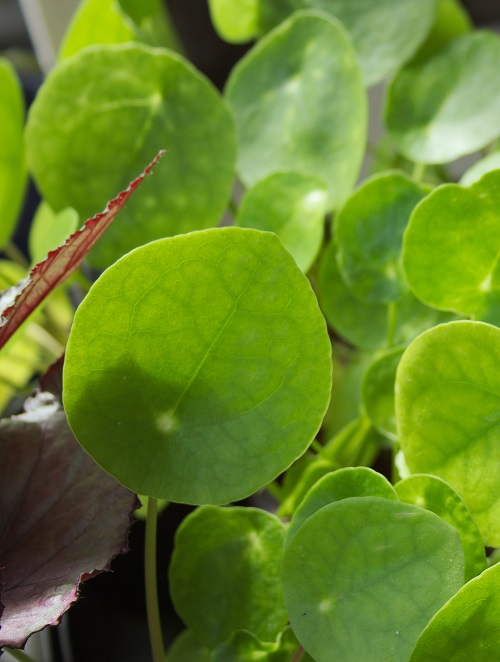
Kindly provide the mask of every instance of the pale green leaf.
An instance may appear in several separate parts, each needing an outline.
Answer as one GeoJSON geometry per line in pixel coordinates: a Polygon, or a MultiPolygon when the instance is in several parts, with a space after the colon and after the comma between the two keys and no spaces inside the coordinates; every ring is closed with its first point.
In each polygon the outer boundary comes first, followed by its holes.
{"type": "Polygon", "coordinates": [[[219,36],[226,41],[232,43],[240,43],[249,41],[257,37],[260,33],[260,24],[259,20],[260,12],[260,0],[209,0],[208,3],[212,22],[219,36]]]}
{"type": "Polygon", "coordinates": [[[285,549],[283,565],[283,590],[292,628],[300,642],[317,662],[357,662],[364,660],[379,662],[407,660],[421,632],[435,613],[463,585],[463,552],[457,531],[431,512],[393,500],[374,497],[352,497],[329,504],[310,517],[297,532],[285,549]]]}
{"type": "Polygon", "coordinates": [[[473,165],[464,173],[459,182],[461,186],[470,186],[476,183],[486,174],[494,170],[500,169],[500,151],[494,151],[478,161],[473,165]]]}
{"type": "Polygon", "coordinates": [[[239,147],[237,168],[243,183],[248,187],[273,173],[293,171],[321,179],[328,189],[328,208],[338,207],[346,198],[355,182],[363,158],[367,118],[366,97],[356,59],[348,37],[341,25],[324,13],[298,12],[262,39],[235,67],[230,76],[225,93],[235,115],[239,147]]]}

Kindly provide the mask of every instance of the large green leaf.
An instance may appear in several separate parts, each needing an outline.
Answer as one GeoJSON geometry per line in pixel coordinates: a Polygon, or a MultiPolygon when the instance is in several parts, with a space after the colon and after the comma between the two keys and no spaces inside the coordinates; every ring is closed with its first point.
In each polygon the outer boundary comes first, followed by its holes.
{"type": "Polygon", "coordinates": [[[375,497],[352,497],[329,504],[310,517],[297,532],[285,549],[283,565],[283,589],[292,627],[299,641],[317,662],[330,662],[337,659],[343,662],[407,660],[419,635],[433,615],[463,585],[463,553],[458,532],[434,514],[412,505],[375,497]]]}
{"type": "Polygon", "coordinates": [[[377,175],[366,182],[351,196],[339,213],[335,227],[338,250],[338,262],[348,287],[357,298],[364,302],[372,304],[384,304],[401,300],[408,290],[401,265],[401,251],[403,235],[412,211],[420,200],[425,197],[427,191],[402,173],[392,172],[377,175]]]}
{"type": "Polygon", "coordinates": [[[350,467],[337,470],[324,476],[310,489],[296,510],[287,531],[287,542],[293,536],[309,517],[328,504],[351,497],[377,496],[376,497],[398,500],[395,490],[385,477],[368,467],[350,467]]]}
{"type": "Polygon", "coordinates": [[[239,226],[275,232],[279,236],[285,247],[292,254],[302,271],[307,272],[316,258],[322,242],[324,230],[324,218],[326,211],[327,193],[324,185],[320,180],[295,173],[277,173],[259,182],[247,192],[238,211],[236,222],[239,226]]]}
{"type": "Polygon", "coordinates": [[[240,43],[249,41],[259,35],[260,31],[260,24],[259,20],[260,10],[260,0],[208,0],[211,19],[214,26],[217,32],[222,39],[232,43],[240,43]]]}
{"type": "Polygon", "coordinates": [[[188,503],[222,503],[243,498],[276,477],[306,450],[319,428],[329,401],[331,384],[331,350],[326,328],[310,285],[275,235],[250,229],[220,228],[153,242],[128,254],[102,275],[77,311],[67,350],[65,365],[65,404],[70,423],[83,446],[105,468],[138,493],[188,503]]]}
{"type": "Polygon", "coordinates": [[[287,624],[287,615],[281,591],[281,569],[284,534],[284,525],[274,516],[260,509],[240,507],[224,508],[204,505],[186,518],[176,533],[174,550],[169,571],[170,592],[176,610],[198,639],[208,647],[213,648],[227,639],[237,630],[247,629],[263,641],[272,641],[287,624]]]}
{"type": "Polygon", "coordinates": [[[497,121],[500,110],[500,81],[496,73],[500,67],[500,38],[492,33],[475,31],[457,38],[435,56],[420,65],[411,66],[401,71],[393,81],[389,90],[386,117],[387,127],[402,153],[412,161],[424,163],[445,163],[480,149],[500,135],[500,127],[497,121]]]}
{"type": "Polygon", "coordinates": [[[235,115],[239,145],[238,172],[245,185],[251,186],[264,177],[277,172],[294,171],[321,179],[328,188],[328,205],[331,210],[345,200],[357,177],[364,151],[367,118],[366,97],[356,59],[348,37],[341,25],[325,14],[310,12],[299,12],[262,39],[233,69],[226,88],[226,95],[235,115]]]}
{"type": "Polygon", "coordinates": [[[500,271],[498,263],[498,247],[500,243],[500,226],[498,222],[498,209],[500,202],[500,170],[486,175],[469,189],[450,184],[438,188],[419,205],[412,216],[404,239],[403,264],[409,285],[417,297],[428,305],[472,315],[484,321],[500,324],[500,271]]]}
{"type": "Polygon", "coordinates": [[[411,472],[434,474],[443,478],[460,494],[471,512],[481,532],[485,545],[500,546],[500,329],[480,322],[460,321],[435,327],[421,335],[409,346],[400,362],[396,383],[396,409],[401,447],[411,472]]]}
{"type": "Polygon", "coordinates": [[[6,59],[0,57],[0,207],[0,250],[10,238],[16,224],[21,205],[26,183],[27,176],[25,163],[23,137],[24,113],[24,104],[19,83],[13,67],[6,59]]]}
{"type": "Polygon", "coordinates": [[[435,22],[425,41],[411,61],[412,65],[421,63],[435,55],[454,39],[463,34],[469,32],[474,28],[471,20],[465,9],[459,0],[438,0],[437,5],[437,13],[435,22]]]}
{"type": "Polygon", "coordinates": [[[498,655],[500,648],[500,630],[498,626],[500,615],[500,563],[483,572],[479,577],[466,584],[433,618],[420,637],[409,662],[492,662],[498,655]]]}
{"type": "Polygon", "coordinates": [[[48,77],[30,111],[26,134],[28,158],[39,189],[55,211],[71,206],[84,218],[91,216],[134,177],[160,148],[167,148],[169,153],[120,215],[120,223],[111,227],[92,253],[92,262],[97,266],[107,266],[131,248],[157,238],[210,226],[218,222],[228,200],[232,186],[236,145],[232,119],[226,105],[214,87],[179,56],[163,50],[128,44],[87,49],[59,64],[48,77]]]}
{"type": "Polygon", "coordinates": [[[465,557],[465,578],[466,582],[482,572],[486,567],[486,561],[485,550],[479,530],[469,510],[457,492],[447,483],[443,479],[431,475],[417,474],[408,477],[395,485],[396,492],[400,500],[408,503],[412,503],[435,513],[448,523],[456,528],[460,535],[465,557]]]}
{"type": "Polygon", "coordinates": [[[350,31],[366,84],[372,85],[398,70],[402,64],[410,58],[428,34],[435,17],[435,0],[355,0],[261,0],[261,21],[266,28],[275,25],[296,9],[312,8],[323,10],[339,18],[350,31]]]}

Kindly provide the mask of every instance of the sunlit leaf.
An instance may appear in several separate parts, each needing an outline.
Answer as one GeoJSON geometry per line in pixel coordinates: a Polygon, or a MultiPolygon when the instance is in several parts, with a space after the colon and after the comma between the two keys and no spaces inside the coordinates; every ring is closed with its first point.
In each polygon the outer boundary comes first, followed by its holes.
{"type": "Polygon", "coordinates": [[[209,5],[211,20],[216,30],[222,39],[232,43],[240,43],[249,41],[257,37],[260,33],[260,0],[209,0],[209,5]]]}

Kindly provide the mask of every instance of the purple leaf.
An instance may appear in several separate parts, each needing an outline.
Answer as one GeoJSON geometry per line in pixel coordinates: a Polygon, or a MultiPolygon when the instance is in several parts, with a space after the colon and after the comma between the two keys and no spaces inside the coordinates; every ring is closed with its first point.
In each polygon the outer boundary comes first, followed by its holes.
{"type": "Polygon", "coordinates": [[[165,152],[161,150],[153,161],[145,168],[144,172],[133,181],[126,190],[119,193],[117,197],[110,201],[104,211],[87,220],[85,224],[68,238],[65,243],[49,253],[45,259],[34,266],[28,277],[2,294],[0,298],[0,349],[22,323],[56,286],[68,278],[79,265],[107,228],[135,190],[165,152]]]}
{"type": "Polygon", "coordinates": [[[132,511],[140,505],[136,496],[103,471],[83,450],[72,435],[60,404],[53,395],[41,392],[26,402],[24,414],[0,421],[0,536],[1,602],[5,606],[0,621],[0,647],[22,648],[30,635],[48,625],[56,625],[63,614],[78,597],[79,584],[87,578],[107,569],[113,557],[128,550],[128,533],[132,511]]]}

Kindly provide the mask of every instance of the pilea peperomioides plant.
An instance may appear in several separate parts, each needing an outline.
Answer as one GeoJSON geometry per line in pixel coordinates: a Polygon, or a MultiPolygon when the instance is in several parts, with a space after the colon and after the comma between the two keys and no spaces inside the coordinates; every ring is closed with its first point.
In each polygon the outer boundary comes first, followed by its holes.
{"type": "Polygon", "coordinates": [[[257,42],[232,70],[223,95],[185,60],[159,2],[85,0],[70,27],[56,68],[49,74],[29,112],[25,132],[16,77],[6,61],[1,64],[0,133],[0,239],[8,257],[17,255],[10,241],[28,168],[43,199],[29,238],[34,267],[1,261],[0,276],[8,288],[1,301],[0,395],[2,407],[65,350],[64,359],[49,371],[21,414],[0,420],[2,617],[0,643],[18,657],[29,634],[55,622],[77,597],[79,582],[107,567],[112,556],[125,550],[130,511],[137,507],[136,493],[146,507],[146,595],[153,661],[184,662],[337,662],[492,662],[500,649],[500,572],[492,548],[500,547],[500,174],[495,142],[500,136],[500,38],[474,29],[456,0],[210,0],[213,23],[224,40],[257,42]],[[155,535],[159,499],[197,506],[178,527],[169,574],[170,595],[186,627],[165,652],[156,596],[155,535]],[[389,78],[385,104],[385,135],[368,178],[356,185],[366,148],[368,109],[366,87],[389,78]],[[477,163],[455,184],[448,163],[474,151],[477,163]],[[162,150],[151,176],[134,178],[162,150]],[[102,274],[91,284],[82,260],[102,274]],[[82,300],[73,318],[68,292],[82,300]],[[77,232],[78,219],[90,218],[77,232]]]}

